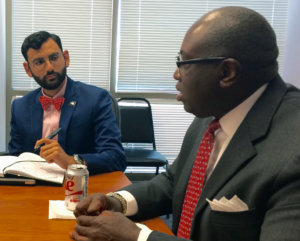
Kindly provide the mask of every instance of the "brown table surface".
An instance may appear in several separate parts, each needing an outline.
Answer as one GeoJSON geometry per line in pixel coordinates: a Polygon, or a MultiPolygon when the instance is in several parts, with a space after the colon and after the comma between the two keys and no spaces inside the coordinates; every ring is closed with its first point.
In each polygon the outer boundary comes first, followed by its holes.
{"type": "MultiPolygon", "coordinates": [[[[33,240],[52,241],[71,240],[68,233],[73,230],[76,222],[75,220],[48,219],[49,200],[64,200],[64,187],[50,186],[6,186],[0,185],[0,240],[7,241],[20,241],[33,240]]],[[[93,176],[91,176],[89,180],[89,194],[97,192],[101,192],[105,193],[119,189],[131,183],[125,175],[121,171],[93,176]]],[[[171,230],[166,225],[160,218],[155,218],[144,222],[149,228],[170,234],[172,234],[171,230]]]]}

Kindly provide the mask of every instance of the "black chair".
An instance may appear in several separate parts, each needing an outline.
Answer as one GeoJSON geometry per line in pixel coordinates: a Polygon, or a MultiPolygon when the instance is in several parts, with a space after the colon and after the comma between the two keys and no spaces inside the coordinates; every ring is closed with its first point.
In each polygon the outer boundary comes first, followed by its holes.
{"type": "Polygon", "coordinates": [[[110,96],[112,103],[112,108],[115,115],[118,126],[120,127],[120,113],[118,103],[115,97],[110,94],[110,96]]]}
{"type": "Polygon", "coordinates": [[[126,97],[118,100],[119,109],[120,115],[120,127],[122,138],[122,143],[125,144],[124,148],[128,166],[156,167],[156,176],[159,171],[159,167],[167,166],[168,162],[165,156],[164,156],[156,150],[156,145],[155,140],[151,106],[148,100],[144,98],[132,98],[126,97]],[[144,144],[149,144],[145,147],[141,147],[142,142],[144,144]],[[130,148],[128,144],[132,144],[130,148]]]}

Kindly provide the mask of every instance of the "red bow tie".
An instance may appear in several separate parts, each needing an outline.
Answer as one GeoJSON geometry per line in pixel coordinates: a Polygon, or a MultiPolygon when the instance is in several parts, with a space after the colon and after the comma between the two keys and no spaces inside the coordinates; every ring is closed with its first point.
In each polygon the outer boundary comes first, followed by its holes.
{"type": "Polygon", "coordinates": [[[40,96],[39,100],[40,100],[43,110],[47,110],[52,103],[56,109],[57,110],[59,111],[65,100],[65,98],[63,97],[59,97],[54,99],[44,96],[40,96]]]}

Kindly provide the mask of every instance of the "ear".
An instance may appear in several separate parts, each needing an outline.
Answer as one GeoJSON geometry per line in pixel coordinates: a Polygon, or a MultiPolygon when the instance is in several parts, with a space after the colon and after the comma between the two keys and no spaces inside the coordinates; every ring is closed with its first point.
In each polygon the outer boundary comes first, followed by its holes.
{"type": "Polygon", "coordinates": [[[220,82],[220,87],[223,88],[229,88],[235,84],[238,80],[241,70],[241,64],[237,60],[232,58],[228,58],[223,61],[221,65],[222,76],[220,82]]]}
{"type": "Polygon", "coordinates": [[[68,50],[64,50],[63,54],[65,61],[65,63],[66,67],[69,67],[70,59],[68,50]]]}
{"type": "Polygon", "coordinates": [[[29,77],[33,77],[32,72],[31,74],[31,70],[28,63],[26,61],[25,63],[24,61],[23,66],[26,72],[29,77]]]}

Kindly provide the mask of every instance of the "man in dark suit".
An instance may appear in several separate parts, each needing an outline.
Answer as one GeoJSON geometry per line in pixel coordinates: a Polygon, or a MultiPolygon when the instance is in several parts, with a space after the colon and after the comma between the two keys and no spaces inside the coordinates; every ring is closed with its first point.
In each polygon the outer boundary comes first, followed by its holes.
{"type": "Polygon", "coordinates": [[[177,63],[178,68],[174,71],[174,78],[178,81],[176,87],[178,91],[177,99],[183,102],[185,110],[192,113],[196,116],[185,136],[181,150],[177,158],[167,171],[146,182],[131,185],[117,192],[105,195],[95,194],[80,202],[75,211],[77,224],[70,236],[75,240],[141,240],[183,240],[182,229],[187,193],[197,158],[194,162],[203,135],[212,119],[218,121],[220,128],[213,132],[215,141],[207,166],[201,195],[197,201],[195,209],[191,211],[192,222],[186,239],[201,241],[300,241],[300,120],[300,91],[296,88],[285,84],[279,75],[277,62],[278,52],[275,34],[268,22],[259,14],[249,9],[240,7],[225,7],[210,12],[194,23],[184,37],[177,63]],[[139,227],[130,220],[141,220],[169,213],[173,213],[173,236],[139,227]]]}
{"type": "Polygon", "coordinates": [[[121,141],[120,133],[112,107],[110,96],[106,90],[79,82],[74,81],[66,75],[66,69],[69,65],[69,51],[63,50],[60,38],[57,35],[42,31],[31,34],[25,39],[22,46],[22,53],[26,61],[23,65],[28,75],[34,78],[41,87],[20,98],[15,99],[12,104],[11,131],[11,139],[8,146],[9,152],[16,155],[25,152],[32,152],[39,144],[44,144],[40,150],[40,156],[44,158],[49,162],[54,162],[65,169],[69,164],[82,163],[86,164],[91,174],[115,171],[124,171],[126,167],[126,161],[121,141]],[[52,141],[46,137],[58,127],[62,129],[52,141]]]}

